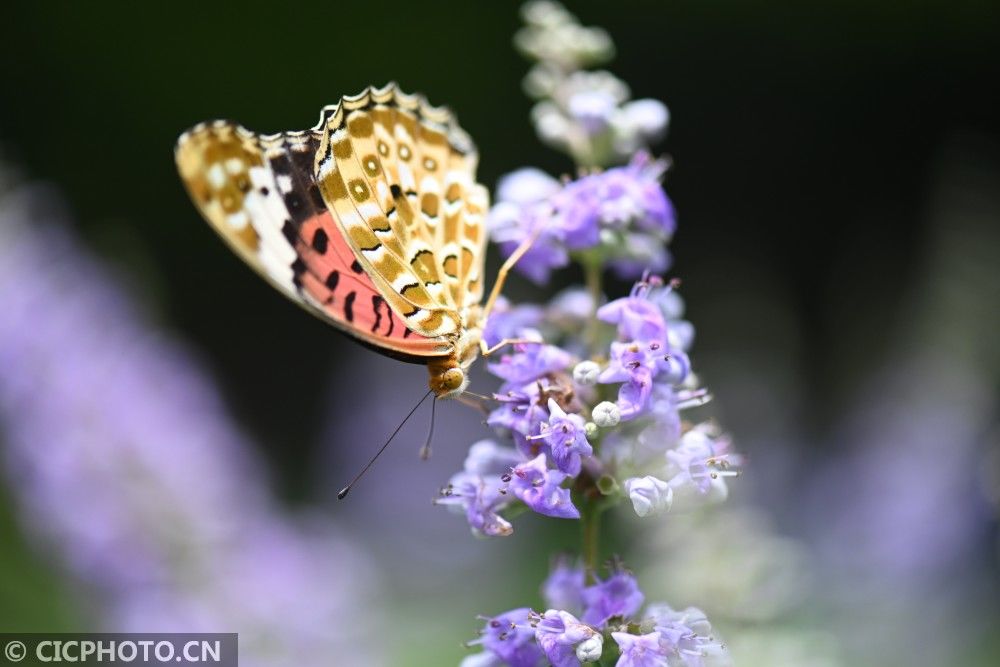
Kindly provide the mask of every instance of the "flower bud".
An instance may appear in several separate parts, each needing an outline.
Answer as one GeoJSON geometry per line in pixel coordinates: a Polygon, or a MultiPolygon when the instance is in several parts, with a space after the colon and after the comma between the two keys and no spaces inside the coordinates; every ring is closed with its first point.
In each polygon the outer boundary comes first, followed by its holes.
{"type": "Polygon", "coordinates": [[[636,514],[641,518],[657,512],[670,509],[673,499],[673,491],[667,482],[652,476],[647,476],[640,478],[629,478],[624,481],[624,488],[632,503],[636,514]]]}
{"type": "Polygon", "coordinates": [[[600,427],[605,428],[613,427],[618,425],[621,419],[621,412],[617,405],[607,401],[603,401],[595,406],[592,411],[592,417],[595,424],[600,427]]]}
{"type": "Polygon", "coordinates": [[[596,384],[600,371],[600,366],[595,362],[587,360],[579,363],[573,368],[573,377],[575,382],[579,385],[584,386],[588,386],[596,384]]]}
{"type": "Polygon", "coordinates": [[[598,661],[602,655],[603,649],[603,635],[596,633],[576,646],[576,656],[579,661],[585,663],[598,661]]]}

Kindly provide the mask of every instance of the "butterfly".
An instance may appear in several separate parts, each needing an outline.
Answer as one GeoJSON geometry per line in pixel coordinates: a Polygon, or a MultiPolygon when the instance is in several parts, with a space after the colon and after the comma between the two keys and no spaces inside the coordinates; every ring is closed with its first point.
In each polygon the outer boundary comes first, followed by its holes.
{"type": "Polygon", "coordinates": [[[405,94],[394,83],[381,88],[371,88],[322,109],[318,125],[308,130],[260,136],[230,121],[202,122],[180,136],[174,153],[179,173],[198,210],[239,256],[286,296],[310,312],[378,352],[405,361],[428,365],[430,390],[439,398],[459,397],[467,388],[468,368],[482,351],[485,355],[509,341],[487,349],[482,329],[509,270],[523,252],[511,255],[501,269],[486,305],[482,306],[488,191],[475,180],[478,152],[449,109],[431,106],[422,96],[405,94]]]}

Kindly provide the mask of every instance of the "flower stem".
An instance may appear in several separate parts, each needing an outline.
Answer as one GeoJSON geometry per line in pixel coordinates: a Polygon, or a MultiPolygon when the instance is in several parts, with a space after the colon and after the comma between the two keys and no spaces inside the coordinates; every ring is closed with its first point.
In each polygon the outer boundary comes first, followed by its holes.
{"type": "Polygon", "coordinates": [[[602,264],[598,258],[587,258],[583,263],[585,278],[587,289],[592,301],[592,309],[586,326],[585,339],[589,352],[594,356],[597,352],[598,335],[600,322],[597,318],[597,313],[603,294],[602,279],[603,275],[602,264]]]}
{"type": "Polygon", "coordinates": [[[600,555],[600,519],[601,509],[598,505],[599,498],[588,499],[581,514],[582,536],[582,555],[586,579],[589,585],[595,582],[600,555]]]}

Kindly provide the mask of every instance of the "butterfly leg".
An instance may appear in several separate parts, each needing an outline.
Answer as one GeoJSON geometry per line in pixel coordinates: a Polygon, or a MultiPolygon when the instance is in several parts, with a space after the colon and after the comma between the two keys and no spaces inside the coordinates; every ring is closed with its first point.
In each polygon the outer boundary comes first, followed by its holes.
{"type": "Polygon", "coordinates": [[[491,346],[487,346],[485,340],[480,339],[480,349],[482,357],[488,357],[495,353],[500,349],[508,345],[523,344],[544,344],[544,341],[535,339],[511,338],[506,338],[491,346]]]}
{"type": "Polygon", "coordinates": [[[487,404],[493,399],[466,391],[455,398],[459,403],[475,409],[484,415],[489,415],[491,411],[487,404]]]}
{"type": "Polygon", "coordinates": [[[540,235],[542,230],[540,225],[532,234],[523,241],[505,261],[499,270],[488,299],[484,307],[482,317],[483,322],[487,321],[490,314],[510,272],[521,258],[528,252],[540,235]]]}

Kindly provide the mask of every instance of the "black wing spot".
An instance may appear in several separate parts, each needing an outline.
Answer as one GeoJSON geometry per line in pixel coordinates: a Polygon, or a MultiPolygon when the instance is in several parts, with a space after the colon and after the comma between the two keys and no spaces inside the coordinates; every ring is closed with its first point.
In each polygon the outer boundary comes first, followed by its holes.
{"type": "Polygon", "coordinates": [[[293,272],[293,284],[297,287],[301,287],[301,276],[308,270],[301,258],[296,258],[291,265],[291,268],[293,272]]]}
{"type": "Polygon", "coordinates": [[[380,306],[385,303],[383,298],[378,295],[372,295],[372,306],[375,317],[375,321],[371,328],[371,333],[376,333],[381,325],[382,317],[380,306]]]}
{"type": "Polygon", "coordinates": [[[329,239],[327,233],[321,228],[317,228],[312,239],[312,246],[319,254],[326,254],[328,247],[328,243],[329,239]]]}
{"type": "Polygon", "coordinates": [[[328,275],[325,281],[325,285],[331,292],[335,291],[339,283],[340,276],[339,271],[333,269],[328,275]]]}
{"type": "Polygon", "coordinates": [[[360,264],[356,258],[352,264],[350,268],[355,273],[360,274],[364,272],[363,268],[360,264]]]}
{"type": "Polygon", "coordinates": [[[394,199],[398,199],[402,197],[402,188],[397,184],[390,185],[390,190],[391,194],[394,199]]]}
{"type": "Polygon", "coordinates": [[[345,319],[349,322],[353,322],[354,317],[353,306],[357,295],[355,291],[351,291],[345,298],[344,305],[344,313],[345,319]]]}
{"type": "Polygon", "coordinates": [[[296,227],[291,220],[286,220],[283,225],[281,231],[284,236],[290,245],[295,246],[298,240],[298,235],[296,227]]]}
{"type": "Polygon", "coordinates": [[[259,190],[260,194],[266,197],[269,193],[270,192],[268,188],[265,186],[263,186],[259,188],[259,190]]]}

